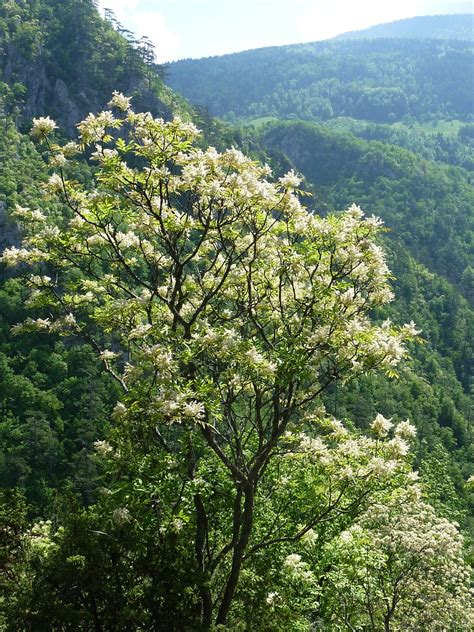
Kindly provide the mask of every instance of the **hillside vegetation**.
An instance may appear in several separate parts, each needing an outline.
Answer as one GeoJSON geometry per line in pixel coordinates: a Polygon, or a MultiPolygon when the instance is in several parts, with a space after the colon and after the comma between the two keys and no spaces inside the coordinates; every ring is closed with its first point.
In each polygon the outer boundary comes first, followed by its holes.
{"type": "MultiPolygon", "coordinates": [[[[465,71],[471,60],[470,42],[395,40],[323,43],[270,49],[170,65],[170,80],[194,105],[165,84],[147,40],[137,40],[108,12],[103,20],[93,0],[7,0],[0,5],[0,626],[2,632],[65,630],[205,630],[308,631],[322,625],[330,631],[469,629],[472,620],[468,597],[468,565],[474,528],[472,390],[474,270],[472,261],[473,157],[472,97],[465,71]],[[246,122],[231,127],[211,114],[246,122]],[[384,219],[386,231],[371,215],[384,219]]],[[[436,33],[456,28],[446,19],[436,33]]]]}
{"type": "Polygon", "coordinates": [[[470,297],[470,291],[463,275],[470,265],[473,246],[472,175],[465,170],[440,165],[421,159],[414,153],[376,141],[362,141],[349,134],[337,133],[307,123],[296,122],[275,124],[262,131],[264,145],[282,151],[316,189],[318,195],[333,207],[342,208],[356,200],[365,208],[383,218],[396,240],[400,238],[417,259],[438,274],[447,278],[470,297]]]}
{"type": "Polygon", "coordinates": [[[471,42],[397,39],[376,39],[356,41],[333,41],[260,49],[205,59],[179,61],[169,65],[169,81],[171,86],[193,103],[208,107],[212,114],[228,118],[247,119],[266,116],[312,120],[326,120],[342,116],[382,123],[414,118],[420,120],[450,117],[468,121],[472,114],[473,79],[471,71],[473,60],[471,42]]]}

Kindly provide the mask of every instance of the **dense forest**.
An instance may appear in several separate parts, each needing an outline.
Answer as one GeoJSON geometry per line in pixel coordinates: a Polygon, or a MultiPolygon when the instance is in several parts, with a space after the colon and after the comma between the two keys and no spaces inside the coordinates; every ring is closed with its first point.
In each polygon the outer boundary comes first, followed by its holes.
{"type": "Polygon", "coordinates": [[[241,119],[274,116],[280,118],[296,118],[308,120],[326,120],[338,117],[348,117],[382,123],[415,119],[421,121],[450,118],[466,121],[472,117],[472,84],[468,70],[472,65],[472,41],[453,40],[395,39],[388,38],[356,41],[329,41],[253,50],[234,54],[195,60],[183,60],[169,65],[169,84],[193,103],[209,107],[211,114],[241,119]]]}
{"type": "Polygon", "coordinates": [[[471,58],[470,42],[441,39],[466,21],[437,20],[439,42],[418,39],[317,43],[158,66],[149,39],[137,40],[109,11],[101,18],[94,0],[5,0],[0,7],[0,626],[4,632],[66,630],[296,630],[468,630],[474,621],[468,592],[473,536],[472,350],[474,275],[472,254],[473,180],[472,95],[467,77],[471,58]],[[445,130],[447,118],[456,119],[449,134],[445,130]]]}

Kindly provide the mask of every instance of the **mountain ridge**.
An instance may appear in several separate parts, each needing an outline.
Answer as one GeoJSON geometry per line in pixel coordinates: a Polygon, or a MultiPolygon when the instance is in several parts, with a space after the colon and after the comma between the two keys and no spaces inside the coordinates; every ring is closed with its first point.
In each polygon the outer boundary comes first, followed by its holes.
{"type": "Polygon", "coordinates": [[[338,40],[392,37],[396,38],[454,39],[469,40],[474,39],[474,13],[465,13],[463,14],[452,14],[417,16],[374,25],[367,28],[344,32],[330,39],[338,40]]]}
{"type": "Polygon", "coordinates": [[[194,104],[208,107],[211,114],[222,117],[231,122],[249,120],[260,117],[295,118],[306,120],[326,120],[343,116],[380,123],[401,121],[408,117],[417,120],[435,118],[454,118],[469,122],[471,116],[473,87],[470,79],[473,60],[472,46],[469,42],[413,39],[389,39],[335,40],[306,44],[261,49],[212,58],[174,62],[168,66],[168,82],[171,87],[194,104]]]}

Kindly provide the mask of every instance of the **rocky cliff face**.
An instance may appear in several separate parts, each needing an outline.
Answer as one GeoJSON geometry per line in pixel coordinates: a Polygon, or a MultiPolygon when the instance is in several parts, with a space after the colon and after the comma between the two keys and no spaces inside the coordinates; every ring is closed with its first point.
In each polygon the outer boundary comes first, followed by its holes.
{"type": "Polygon", "coordinates": [[[40,59],[32,60],[26,60],[14,44],[8,43],[3,49],[3,79],[7,84],[11,85],[15,83],[24,85],[26,89],[26,94],[23,111],[26,117],[30,117],[35,113],[44,110],[45,103],[50,86],[46,76],[44,65],[40,59]]]}
{"type": "Polygon", "coordinates": [[[24,58],[15,45],[7,44],[3,50],[3,61],[2,78],[7,85],[21,84],[26,88],[24,101],[21,110],[21,117],[27,120],[33,117],[50,115],[56,119],[60,127],[69,135],[74,134],[75,125],[91,111],[97,111],[102,105],[98,96],[90,91],[88,93],[80,92],[72,97],[66,83],[61,79],[47,76],[45,58],[41,54],[32,60],[24,58]]]}
{"type": "Polygon", "coordinates": [[[19,244],[20,238],[19,227],[9,216],[6,203],[0,200],[0,253],[2,253],[5,248],[19,244]]]}
{"type": "MultiPolygon", "coordinates": [[[[55,119],[62,131],[69,136],[75,136],[75,125],[91,112],[96,112],[105,107],[112,94],[102,94],[92,86],[70,86],[62,79],[48,74],[45,56],[41,53],[33,59],[26,59],[14,44],[8,43],[3,46],[0,33],[0,77],[7,85],[22,84],[25,89],[25,95],[20,110],[20,119],[27,121],[36,116],[50,116],[55,119]]],[[[169,119],[173,113],[160,99],[156,92],[148,89],[137,79],[132,78],[129,85],[122,90],[128,94],[134,94],[134,105],[137,110],[149,110],[155,115],[169,119]]]]}

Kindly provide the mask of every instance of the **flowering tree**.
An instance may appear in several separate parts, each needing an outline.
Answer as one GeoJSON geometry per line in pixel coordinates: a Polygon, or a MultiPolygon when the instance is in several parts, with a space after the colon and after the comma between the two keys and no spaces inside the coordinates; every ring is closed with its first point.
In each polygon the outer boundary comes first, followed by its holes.
{"type": "MultiPolygon", "coordinates": [[[[292,171],[272,184],[268,167],[257,164],[233,148],[222,153],[192,147],[198,133],[194,126],[177,119],[168,122],[132,112],[128,98],[115,93],[108,111],[90,116],[79,125],[80,141],[60,147],[48,140],[56,125],[49,119],[36,119],[32,135],[49,144],[54,172],[47,185],[48,194],[60,197],[67,210],[61,220],[36,210],[17,208],[17,215],[25,221],[26,238],[21,248],[6,249],[1,260],[9,266],[24,262],[37,268],[27,281],[31,287],[30,304],[44,310],[43,318],[26,320],[16,330],[37,329],[81,336],[96,348],[108,370],[122,386],[124,395],[115,410],[116,418],[135,440],[157,447],[170,468],[179,463],[176,486],[165,509],[175,529],[181,519],[192,529],[200,618],[204,626],[227,623],[243,567],[256,552],[285,541],[299,541],[330,515],[353,510],[379,485],[377,476],[397,471],[407,450],[403,437],[396,435],[383,450],[377,442],[348,444],[357,454],[366,453],[363,467],[334,474],[338,481],[320,507],[309,506],[301,513],[306,522],[273,538],[262,526],[261,504],[271,485],[283,485],[276,462],[295,452],[295,440],[312,451],[313,458],[325,462],[322,433],[334,438],[348,433],[341,424],[326,421],[319,397],[328,386],[380,368],[391,376],[406,352],[403,344],[417,334],[412,324],[397,328],[388,321],[378,325],[369,320],[369,311],[392,300],[383,250],[373,242],[381,228],[378,218],[366,218],[355,205],[343,214],[323,219],[308,212],[298,200],[299,179],[292,171]],[[92,190],[68,178],[68,160],[76,153],[89,147],[98,166],[92,190]],[[211,461],[227,503],[224,510],[215,512],[205,479],[211,461]],[[319,431],[320,423],[334,426],[319,431]]],[[[375,428],[381,435],[388,433],[387,421],[380,417],[375,428]]],[[[103,443],[97,447],[106,457],[113,453],[113,447],[103,443]]],[[[130,511],[125,506],[120,517],[127,522],[130,511]]],[[[278,532],[278,521],[266,524],[278,532]]]]}
{"type": "Polygon", "coordinates": [[[463,560],[463,542],[455,524],[437,516],[432,508],[420,499],[400,492],[387,503],[373,505],[353,526],[331,542],[326,553],[333,561],[333,568],[328,574],[327,598],[332,602],[333,618],[347,629],[382,630],[450,630],[473,629],[474,613],[472,609],[472,593],[469,589],[470,573],[463,560]]]}

